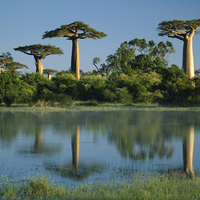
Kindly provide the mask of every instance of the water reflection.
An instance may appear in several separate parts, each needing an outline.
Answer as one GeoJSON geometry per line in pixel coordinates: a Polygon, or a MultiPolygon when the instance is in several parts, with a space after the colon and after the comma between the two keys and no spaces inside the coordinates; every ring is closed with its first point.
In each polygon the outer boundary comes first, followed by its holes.
{"type": "Polygon", "coordinates": [[[194,141],[194,126],[189,126],[187,130],[189,132],[186,135],[185,140],[183,142],[183,156],[184,170],[185,172],[193,177],[194,176],[193,163],[193,157],[194,141]]]}
{"type": "Polygon", "coordinates": [[[23,175],[28,171],[33,171],[42,168],[51,172],[55,170],[53,177],[57,179],[79,181],[87,180],[92,177],[95,179],[100,172],[107,176],[112,173],[115,173],[117,169],[130,167],[135,170],[153,172],[160,172],[165,173],[171,170],[182,170],[194,177],[193,161],[196,155],[195,164],[195,170],[200,169],[200,162],[197,158],[199,149],[194,150],[194,144],[200,140],[200,127],[199,123],[200,119],[200,115],[196,112],[166,112],[144,111],[123,111],[103,112],[78,112],[72,113],[68,112],[58,113],[22,113],[0,112],[0,158],[2,162],[0,164],[1,173],[8,173],[12,171],[18,175],[19,170],[23,175]]]}
{"type": "Polygon", "coordinates": [[[85,179],[91,175],[91,174],[102,171],[105,167],[106,166],[102,163],[93,162],[91,163],[86,163],[86,162],[79,164],[79,157],[80,137],[80,127],[81,126],[77,125],[76,126],[75,132],[72,132],[71,135],[71,145],[72,157],[72,161],[69,163],[63,165],[59,165],[55,163],[45,163],[45,166],[47,170],[53,170],[54,172],[58,172],[63,177],[67,177],[76,181],[81,181],[85,179]]]}

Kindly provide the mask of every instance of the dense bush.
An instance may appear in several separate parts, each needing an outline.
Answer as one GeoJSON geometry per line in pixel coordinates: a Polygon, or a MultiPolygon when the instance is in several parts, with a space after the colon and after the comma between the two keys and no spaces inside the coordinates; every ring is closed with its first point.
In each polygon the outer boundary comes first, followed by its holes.
{"type": "Polygon", "coordinates": [[[8,106],[16,102],[19,96],[20,86],[21,86],[21,82],[19,78],[19,75],[14,71],[6,71],[0,74],[0,99],[1,103],[2,101],[8,106]]]}
{"type": "Polygon", "coordinates": [[[73,100],[71,99],[86,101],[96,101],[117,102],[127,104],[127,103],[148,102],[158,102],[162,104],[195,105],[200,105],[200,76],[196,76],[192,81],[187,77],[181,69],[174,65],[168,68],[162,67],[157,71],[146,73],[133,71],[129,74],[119,73],[118,72],[107,78],[102,75],[95,75],[91,73],[86,73],[82,75],[80,81],[77,81],[73,74],[62,71],[50,80],[38,73],[31,73],[21,74],[14,71],[6,71],[0,74],[0,103],[4,102],[8,106],[14,103],[29,103],[29,105],[35,105],[39,104],[46,105],[51,105],[55,102],[59,102],[63,108],[73,100]]]}

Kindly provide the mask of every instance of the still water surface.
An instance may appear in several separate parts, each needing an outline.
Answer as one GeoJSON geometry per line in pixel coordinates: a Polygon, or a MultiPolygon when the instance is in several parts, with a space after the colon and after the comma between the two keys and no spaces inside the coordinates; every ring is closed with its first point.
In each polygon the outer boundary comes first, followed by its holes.
{"type": "Polygon", "coordinates": [[[131,174],[138,172],[156,173],[157,172],[164,173],[175,170],[192,172],[200,171],[200,116],[198,112],[158,111],[103,111],[97,112],[93,111],[81,112],[60,112],[48,113],[0,112],[0,173],[8,176],[10,180],[14,179],[20,181],[25,177],[40,174],[47,172],[51,174],[51,179],[57,183],[63,185],[74,185],[90,181],[121,180],[130,178],[131,174]]]}

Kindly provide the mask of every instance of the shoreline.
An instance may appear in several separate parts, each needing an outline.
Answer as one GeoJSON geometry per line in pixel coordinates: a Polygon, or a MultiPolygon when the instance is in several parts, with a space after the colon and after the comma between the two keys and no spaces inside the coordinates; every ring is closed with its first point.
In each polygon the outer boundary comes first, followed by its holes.
{"type": "Polygon", "coordinates": [[[94,105],[88,105],[88,103],[77,103],[74,105],[68,105],[64,108],[58,107],[60,106],[40,107],[29,107],[31,106],[21,104],[17,105],[13,105],[9,107],[7,107],[4,105],[0,105],[0,112],[72,112],[91,111],[126,111],[124,110],[137,111],[185,111],[200,112],[200,107],[191,107],[171,106],[165,106],[154,104],[130,104],[126,105],[122,104],[99,104],[95,103],[94,105]]]}

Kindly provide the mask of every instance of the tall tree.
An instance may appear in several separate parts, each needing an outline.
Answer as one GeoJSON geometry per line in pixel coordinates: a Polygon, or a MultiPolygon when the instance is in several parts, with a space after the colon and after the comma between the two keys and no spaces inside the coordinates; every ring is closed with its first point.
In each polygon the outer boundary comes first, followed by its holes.
{"type": "Polygon", "coordinates": [[[195,19],[193,20],[184,21],[182,20],[164,21],[158,24],[158,28],[156,28],[160,31],[158,35],[161,36],[165,36],[165,35],[171,38],[176,38],[182,41],[183,41],[183,59],[182,66],[187,76],[188,74],[189,78],[193,78],[194,76],[194,69],[193,50],[193,46],[192,42],[194,34],[199,32],[196,31],[200,28],[200,19],[195,19]]]}
{"type": "Polygon", "coordinates": [[[16,48],[13,49],[16,51],[20,51],[28,55],[33,55],[35,60],[36,70],[36,72],[40,72],[38,73],[43,74],[43,65],[41,61],[43,59],[47,57],[45,56],[59,54],[64,54],[62,50],[58,47],[52,46],[53,45],[49,45],[33,44],[35,45],[24,46],[16,48]]]}
{"type": "Polygon", "coordinates": [[[72,47],[71,66],[71,71],[75,73],[76,75],[76,77],[79,81],[79,49],[78,40],[81,39],[91,38],[94,39],[99,39],[104,37],[108,35],[103,32],[100,32],[92,28],[88,25],[84,23],[79,21],[76,21],[72,23],[67,25],[61,25],[61,27],[51,31],[47,31],[43,34],[42,39],[46,38],[61,37],[66,37],[67,39],[72,41],[72,47]]]}

